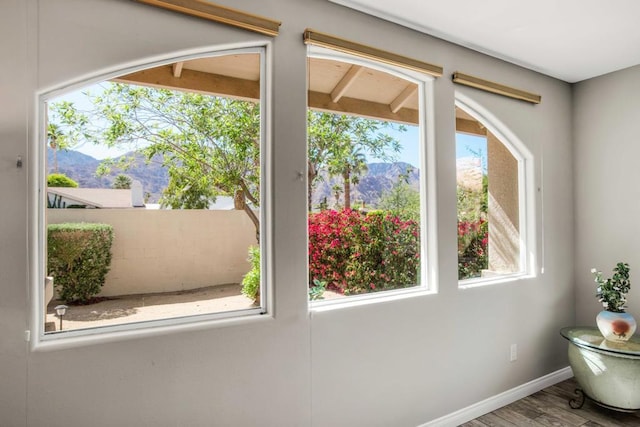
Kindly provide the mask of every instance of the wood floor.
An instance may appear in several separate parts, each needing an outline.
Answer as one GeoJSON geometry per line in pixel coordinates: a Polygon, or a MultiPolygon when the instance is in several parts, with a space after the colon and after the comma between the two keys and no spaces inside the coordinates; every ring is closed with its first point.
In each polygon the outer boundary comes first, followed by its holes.
{"type": "Polygon", "coordinates": [[[592,402],[587,399],[581,409],[573,409],[568,405],[569,400],[576,397],[574,390],[579,387],[573,378],[542,390],[534,394],[495,411],[463,424],[461,427],[476,427],[533,426],[562,427],[566,426],[605,427],[625,427],[629,426],[640,427],[640,411],[635,413],[622,413],[606,409],[592,402]]]}

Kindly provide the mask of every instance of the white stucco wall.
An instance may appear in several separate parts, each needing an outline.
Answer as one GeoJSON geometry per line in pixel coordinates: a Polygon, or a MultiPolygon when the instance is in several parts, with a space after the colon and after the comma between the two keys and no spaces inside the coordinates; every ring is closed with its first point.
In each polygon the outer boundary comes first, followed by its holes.
{"type": "Polygon", "coordinates": [[[251,268],[247,260],[249,246],[257,244],[254,225],[244,211],[186,210],[104,209],[48,209],[47,216],[48,223],[83,222],[111,224],[114,231],[111,266],[100,295],[107,296],[186,290],[223,284],[240,283],[243,277],[251,268]]]}
{"type": "Polygon", "coordinates": [[[571,91],[569,85],[390,23],[320,0],[233,1],[224,4],[282,20],[281,34],[273,40],[273,94],[272,103],[274,319],[47,352],[31,352],[23,334],[29,327],[29,261],[34,255],[29,245],[34,212],[30,207],[29,173],[35,166],[27,132],[34,127],[35,92],[137,59],[194,47],[264,39],[254,34],[120,0],[3,0],[1,20],[0,56],[7,72],[0,74],[0,193],[12,203],[0,203],[0,282],[3,294],[0,303],[2,386],[0,390],[0,424],[13,426],[126,425],[171,426],[414,426],[432,420],[567,366],[566,345],[557,330],[574,322],[571,91]],[[444,66],[446,74],[435,83],[436,145],[439,255],[437,294],[309,314],[306,284],[306,184],[297,177],[305,167],[306,49],[302,42],[302,31],[308,27],[444,66]],[[517,282],[460,290],[457,285],[454,93],[457,88],[489,109],[524,142],[536,157],[538,260],[545,273],[517,282]],[[542,94],[543,103],[535,106],[466,88],[455,87],[449,77],[457,70],[542,94]],[[519,345],[519,360],[509,363],[509,347],[513,342],[519,345]],[[14,166],[17,154],[27,160],[21,170],[14,166]]]}
{"type": "Polygon", "coordinates": [[[628,296],[628,311],[640,319],[640,290],[638,285],[640,276],[640,240],[637,232],[640,213],[640,172],[638,165],[640,150],[638,142],[640,135],[640,65],[577,84],[574,91],[575,167],[575,220],[576,262],[575,266],[577,317],[577,324],[594,325],[595,317],[602,307],[595,297],[595,285],[590,269],[595,268],[600,269],[607,278],[618,261],[630,263],[632,288],[628,296]]]}

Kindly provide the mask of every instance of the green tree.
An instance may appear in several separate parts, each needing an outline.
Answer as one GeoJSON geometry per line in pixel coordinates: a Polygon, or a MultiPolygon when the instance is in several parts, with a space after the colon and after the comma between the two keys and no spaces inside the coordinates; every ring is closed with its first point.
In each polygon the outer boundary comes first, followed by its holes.
{"type": "Polygon", "coordinates": [[[79,186],[77,182],[63,174],[58,173],[48,174],[47,183],[48,187],[69,187],[76,188],[79,186]]]}
{"type": "Polygon", "coordinates": [[[77,115],[73,103],[66,101],[61,101],[52,104],[51,114],[47,128],[47,143],[53,152],[53,167],[54,173],[58,172],[57,152],[60,150],[67,150],[75,146],[83,139],[83,135],[81,131],[86,124],[87,117],[77,115]],[[67,125],[69,121],[75,122],[72,127],[67,125]]]}
{"type": "Polygon", "coordinates": [[[311,210],[312,193],[322,170],[326,170],[332,175],[337,175],[343,178],[343,191],[346,207],[350,206],[351,184],[358,182],[359,175],[366,170],[366,162],[367,156],[384,161],[394,161],[401,148],[399,141],[383,131],[390,130],[406,131],[406,127],[388,122],[373,120],[360,117],[308,110],[308,203],[311,210]]]}
{"type": "Polygon", "coordinates": [[[405,220],[411,219],[419,223],[420,217],[420,196],[419,191],[411,187],[406,181],[400,180],[389,190],[384,192],[378,204],[379,209],[387,210],[405,220]]]}
{"type": "Polygon", "coordinates": [[[260,205],[260,118],[259,105],[255,103],[188,92],[184,92],[122,84],[108,84],[100,95],[89,96],[94,108],[88,112],[79,111],[68,104],[58,107],[60,120],[90,141],[112,147],[126,147],[134,150],[128,160],[133,161],[136,153],[143,153],[148,161],[159,158],[168,170],[169,184],[164,190],[160,203],[171,208],[196,209],[206,208],[221,195],[234,197],[236,209],[244,210],[255,225],[257,238],[259,231],[259,220],[252,209],[260,205]]]}
{"type": "Polygon", "coordinates": [[[129,176],[122,174],[118,174],[115,178],[112,184],[112,188],[117,189],[130,189],[132,184],[132,180],[129,176]]]}

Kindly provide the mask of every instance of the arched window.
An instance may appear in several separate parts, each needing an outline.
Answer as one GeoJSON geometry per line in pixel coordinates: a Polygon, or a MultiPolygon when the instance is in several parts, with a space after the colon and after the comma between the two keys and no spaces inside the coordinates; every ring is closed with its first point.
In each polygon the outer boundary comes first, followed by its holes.
{"type": "Polygon", "coordinates": [[[177,55],[161,61],[120,71],[68,88],[52,90],[41,95],[40,170],[39,272],[48,289],[37,298],[42,340],[150,327],[181,325],[224,318],[257,315],[268,312],[266,272],[268,239],[266,151],[266,44],[229,50],[177,55]],[[65,313],[55,309],[67,305],[65,313]]]}
{"type": "Polygon", "coordinates": [[[432,160],[432,109],[425,106],[431,98],[431,76],[322,48],[310,46],[308,62],[308,177],[309,295],[314,304],[343,302],[356,298],[381,296],[435,288],[432,278],[435,254],[435,232],[429,212],[436,204],[426,202],[433,195],[432,160]]]}
{"type": "Polygon", "coordinates": [[[458,277],[462,284],[480,283],[533,273],[534,248],[533,227],[533,158],[529,150],[509,130],[484,108],[461,94],[457,94],[455,111],[456,122],[457,196],[458,228],[458,277]]]}

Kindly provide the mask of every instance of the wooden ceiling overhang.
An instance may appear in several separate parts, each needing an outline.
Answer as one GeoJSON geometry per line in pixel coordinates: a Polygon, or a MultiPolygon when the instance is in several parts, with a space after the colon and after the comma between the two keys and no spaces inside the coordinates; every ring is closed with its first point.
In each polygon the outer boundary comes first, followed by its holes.
{"type": "MultiPolygon", "coordinates": [[[[394,75],[370,68],[341,61],[322,58],[309,57],[308,62],[308,108],[320,111],[352,115],[410,125],[419,125],[419,93],[417,84],[394,75]]],[[[113,79],[114,82],[134,84],[174,90],[188,91],[254,102],[258,102],[260,95],[260,56],[256,53],[246,53],[202,58],[178,62],[139,71],[113,79]]],[[[484,135],[486,130],[476,121],[456,107],[457,127],[461,132],[484,135]]]]}

